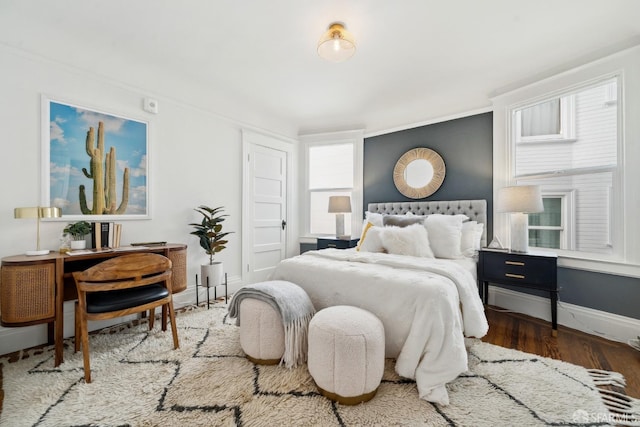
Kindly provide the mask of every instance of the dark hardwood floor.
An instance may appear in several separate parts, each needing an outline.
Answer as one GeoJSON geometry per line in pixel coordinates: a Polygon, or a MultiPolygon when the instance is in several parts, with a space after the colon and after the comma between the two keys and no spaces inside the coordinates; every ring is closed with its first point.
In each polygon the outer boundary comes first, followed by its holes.
{"type": "MultiPolygon", "coordinates": [[[[557,337],[551,336],[551,326],[549,322],[516,313],[504,312],[499,308],[488,306],[485,311],[490,325],[489,333],[481,340],[497,345],[560,360],[592,369],[599,369],[618,372],[625,376],[626,382],[625,393],[629,396],[640,399],[640,352],[624,343],[616,342],[568,328],[559,325],[557,337]]],[[[617,391],[623,390],[611,387],[617,391]]]]}

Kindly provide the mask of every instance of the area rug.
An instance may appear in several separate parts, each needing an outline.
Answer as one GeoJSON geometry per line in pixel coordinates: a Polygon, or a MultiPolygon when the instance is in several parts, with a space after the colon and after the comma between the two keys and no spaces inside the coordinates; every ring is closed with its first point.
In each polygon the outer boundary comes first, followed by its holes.
{"type": "Polygon", "coordinates": [[[396,425],[419,426],[575,425],[640,424],[640,418],[631,406],[638,402],[617,395],[603,395],[596,383],[623,382],[619,374],[604,372],[590,372],[581,367],[472,340],[467,341],[471,369],[449,385],[451,405],[439,406],[419,399],[415,383],[397,376],[393,370],[394,360],[387,360],[383,380],[376,396],[369,402],[354,406],[335,404],[320,395],[305,366],[290,370],[277,366],[257,366],[245,359],[239,344],[239,330],[234,321],[227,318],[227,305],[218,302],[210,308],[189,309],[177,316],[181,349],[173,350],[171,334],[148,330],[146,324],[122,326],[105,330],[90,337],[92,372],[92,384],[84,384],[81,353],[74,354],[71,340],[65,344],[65,362],[57,368],[53,368],[53,348],[24,354],[20,361],[11,363],[2,358],[5,399],[0,420],[1,426],[121,426],[389,426],[396,425]],[[607,407],[618,407],[617,413],[610,412],[607,407]]]}

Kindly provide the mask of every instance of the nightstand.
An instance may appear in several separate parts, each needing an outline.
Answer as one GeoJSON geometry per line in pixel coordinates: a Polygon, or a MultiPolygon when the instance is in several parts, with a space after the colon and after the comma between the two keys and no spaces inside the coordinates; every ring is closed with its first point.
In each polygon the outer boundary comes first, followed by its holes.
{"type": "Polygon", "coordinates": [[[542,290],[549,292],[551,303],[552,335],[557,336],[557,302],[558,298],[557,275],[557,255],[550,252],[533,252],[522,253],[506,251],[494,251],[490,249],[484,248],[479,252],[478,275],[478,280],[482,288],[482,295],[484,303],[488,303],[488,282],[499,284],[524,287],[542,290]]]}
{"type": "Polygon", "coordinates": [[[316,247],[319,251],[319,249],[331,248],[344,249],[356,247],[359,240],[359,238],[343,239],[339,239],[335,237],[327,237],[325,238],[318,238],[316,247]]]}

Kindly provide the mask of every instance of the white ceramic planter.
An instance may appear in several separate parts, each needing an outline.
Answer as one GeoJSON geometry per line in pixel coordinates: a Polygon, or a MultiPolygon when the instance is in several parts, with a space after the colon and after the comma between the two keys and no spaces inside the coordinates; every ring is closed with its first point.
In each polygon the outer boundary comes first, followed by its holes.
{"type": "Polygon", "coordinates": [[[73,250],[78,250],[85,249],[86,247],[86,241],[84,240],[71,240],[70,243],[70,248],[73,250]]]}
{"type": "Polygon", "coordinates": [[[202,286],[207,286],[207,277],[208,279],[208,287],[217,286],[224,283],[224,270],[222,262],[215,262],[212,264],[205,264],[201,265],[202,286]]]}

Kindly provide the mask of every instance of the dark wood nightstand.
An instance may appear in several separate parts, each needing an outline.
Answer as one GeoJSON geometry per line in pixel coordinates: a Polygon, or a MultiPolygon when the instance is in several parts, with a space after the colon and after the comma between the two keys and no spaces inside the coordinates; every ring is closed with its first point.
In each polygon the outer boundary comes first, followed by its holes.
{"type": "Polygon", "coordinates": [[[359,240],[359,238],[343,239],[339,239],[335,237],[328,237],[324,238],[317,238],[317,249],[334,248],[340,249],[344,249],[356,247],[359,240]]]}
{"type": "Polygon", "coordinates": [[[550,252],[532,252],[522,253],[506,251],[494,251],[483,247],[479,254],[478,273],[478,280],[482,288],[482,295],[484,303],[488,303],[488,288],[489,282],[499,284],[524,287],[548,291],[550,296],[551,303],[552,335],[557,336],[557,302],[558,298],[557,275],[557,255],[550,252]]]}

